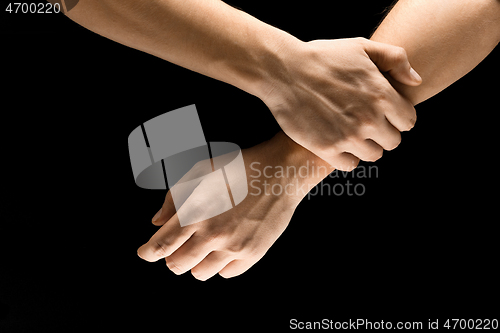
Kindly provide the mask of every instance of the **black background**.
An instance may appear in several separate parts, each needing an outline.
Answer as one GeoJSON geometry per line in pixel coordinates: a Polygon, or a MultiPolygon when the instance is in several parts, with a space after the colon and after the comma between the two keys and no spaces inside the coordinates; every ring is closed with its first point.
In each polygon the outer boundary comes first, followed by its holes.
{"type": "MultiPolygon", "coordinates": [[[[154,264],[142,261],[135,252],[157,229],[149,222],[163,202],[165,192],[142,190],[134,184],[126,142],[130,132],[143,122],[173,109],[192,104],[197,106],[207,141],[230,141],[245,149],[273,136],[280,129],[263,102],[235,88],[119,44],[84,29],[61,14],[9,14],[3,11],[8,2],[2,2],[1,58],[2,152],[3,198],[1,207],[0,332],[108,331],[187,330],[216,328],[237,331],[249,328],[288,330],[290,319],[312,321],[327,318],[338,321],[360,318],[389,321],[458,318],[491,318],[498,315],[498,234],[494,232],[497,223],[498,177],[497,167],[498,49],[493,52],[476,69],[438,95],[417,106],[418,120],[415,129],[404,134],[401,145],[378,161],[378,178],[363,180],[367,190],[365,196],[318,196],[302,201],[286,231],[257,264],[241,276],[226,280],[217,275],[205,282],[197,281],[189,272],[179,277],[169,271],[162,260],[154,264]]],[[[230,0],[231,4],[304,40],[369,36],[392,1],[351,1],[263,2],[230,0]]]]}

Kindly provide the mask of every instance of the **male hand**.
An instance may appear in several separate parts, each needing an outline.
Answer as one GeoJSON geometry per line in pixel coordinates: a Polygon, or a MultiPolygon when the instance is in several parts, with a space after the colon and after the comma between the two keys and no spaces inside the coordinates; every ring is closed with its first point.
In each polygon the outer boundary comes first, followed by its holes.
{"type": "Polygon", "coordinates": [[[400,131],[409,131],[416,123],[416,113],[413,105],[396,91],[382,73],[387,73],[395,80],[407,85],[415,86],[421,84],[421,78],[411,67],[404,48],[376,42],[361,38],[352,39],[320,40],[287,44],[280,49],[281,63],[271,79],[265,96],[259,96],[269,108],[285,133],[294,141],[312,152],[339,170],[350,171],[356,167],[360,159],[366,161],[374,161],[380,158],[384,150],[393,150],[401,141],[400,131]]]}
{"type": "MultiPolygon", "coordinates": [[[[235,207],[221,214],[200,222],[181,227],[179,217],[187,212],[195,217],[213,210],[213,205],[217,205],[221,195],[227,195],[226,189],[212,186],[210,177],[203,180],[176,212],[170,190],[167,194],[162,208],[153,218],[153,224],[161,227],[148,242],[138,249],[138,255],[145,260],[152,262],[164,258],[169,269],[176,274],[182,274],[189,271],[199,280],[205,280],[218,273],[225,278],[236,276],[244,272],[261,259],[287,226],[297,206],[305,195],[324,177],[332,170],[327,168],[327,163],[289,139],[283,132],[279,132],[274,138],[256,146],[242,151],[247,173],[239,179],[247,185],[247,180],[251,184],[247,197],[235,207]],[[268,167],[275,169],[280,166],[286,170],[287,166],[295,166],[297,170],[305,164],[307,159],[316,160],[316,167],[324,163],[323,173],[318,171],[299,178],[273,177],[264,168],[268,167]]],[[[196,177],[197,169],[196,165],[188,174],[196,177]]]]}

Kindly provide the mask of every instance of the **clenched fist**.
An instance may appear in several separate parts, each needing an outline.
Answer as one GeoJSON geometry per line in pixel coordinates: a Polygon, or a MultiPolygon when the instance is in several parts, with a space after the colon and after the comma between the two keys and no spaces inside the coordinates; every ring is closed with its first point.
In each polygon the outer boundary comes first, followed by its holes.
{"type": "Polygon", "coordinates": [[[357,166],[359,160],[374,161],[381,157],[384,150],[393,150],[401,141],[400,131],[408,131],[415,125],[416,113],[413,105],[396,91],[383,74],[384,72],[403,84],[415,86],[421,84],[421,78],[411,67],[404,48],[376,42],[361,38],[352,39],[318,40],[307,42],[296,41],[281,48],[281,60],[268,84],[267,93],[260,97],[269,108],[285,133],[296,142],[340,170],[351,170],[357,166]]]}

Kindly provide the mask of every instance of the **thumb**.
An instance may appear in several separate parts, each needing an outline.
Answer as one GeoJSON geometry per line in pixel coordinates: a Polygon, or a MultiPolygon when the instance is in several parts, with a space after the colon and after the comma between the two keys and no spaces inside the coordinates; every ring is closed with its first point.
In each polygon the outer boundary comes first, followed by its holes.
{"type": "Polygon", "coordinates": [[[411,86],[417,86],[422,83],[422,79],[418,73],[412,68],[409,62],[406,51],[401,47],[391,45],[373,41],[369,41],[365,45],[365,50],[367,54],[381,72],[386,72],[390,74],[392,78],[404,84],[411,86]]]}

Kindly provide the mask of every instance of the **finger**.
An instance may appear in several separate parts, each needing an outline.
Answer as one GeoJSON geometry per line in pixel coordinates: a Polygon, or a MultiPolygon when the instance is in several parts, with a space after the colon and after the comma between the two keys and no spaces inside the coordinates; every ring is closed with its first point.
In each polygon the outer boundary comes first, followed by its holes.
{"type": "Polygon", "coordinates": [[[414,126],[416,122],[417,116],[416,111],[412,103],[399,94],[396,90],[390,92],[391,96],[387,100],[382,102],[386,104],[384,108],[384,113],[387,120],[398,130],[402,132],[411,130],[414,126]]]}
{"type": "Polygon", "coordinates": [[[422,80],[419,74],[411,67],[406,51],[401,47],[391,45],[373,41],[366,41],[365,45],[365,50],[368,55],[381,72],[387,72],[396,80],[404,84],[412,86],[417,86],[421,84],[422,80]]]}
{"type": "Polygon", "coordinates": [[[366,161],[373,162],[377,160],[382,157],[383,153],[383,148],[374,141],[367,139],[369,140],[361,140],[354,142],[350,143],[349,147],[346,147],[346,151],[355,156],[361,160],[366,161]]]}
{"type": "Polygon", "coordinates": [[[149,241],[138,249],[137,254],[143,259],[150,262],[156,261],[170,255],[187,241],[196,230],[196,226],[192,225],[181,227],[177,214],[174,214],[170,220],[166,223],[151,237],[149,241]]]}
{"type": "Polygon", "coordinates": [[[245,272],[261,259],[262,257],[257,258],[259,259],[241,259],[233,260],[220,271],[219,274],[220,275],[225,278],[229,278],[237,276],[245,272]]]}
{"type": "Polygon", "coordinates": [[[220,251],[213,251],[206,256],[201,262],[191,269],[191,272],[194,277],[199,280],[204,281],[210,278],[216,274],[224,268],[228,264],[233,260],[234,260],[234,256],[228,253],[220,251]]]}
{"type": "Polygon", "coordinates": [[[171,191],[169,190],[166,195],[166,197],[162,207],[155,215],[152,219],[152,223],[157,226],[160,226],[167,222],[168,220],[172,218],[176,211],[172,196],[171,191]]]}
{"type": "Polygon", "coordinates": [[[400,131],[396,128],[384,117],[384,118],[376,128],[371,131],[366,133],[367,137],[377,144],[385,150],[389,151],[394,149],[400,144],[401,140],[401,135],[400,131]]]}
{"type": "Polygon", "coordinates": [[[173,253],[169,256],[166,257],[166,263],[169,269],[176,274],[182,274],[193,268],[205,258],[211,252],[215,250],[214,241],[207,240],[207,238],[201,236],[197,236],[196,233],[191,236],[191,238],[187,241],[173,253]]]}
{"type": "Polygon", "coordinates": [[[329,164],[336,169],[342,171],[351,171],[356,168],[359,163],[359,158],[350,153],[346,152],[342,152],[329,159],[329,164]]]}
{"type": "MultiPolygon", "coordinates": [[[[203,160],[198,162],[178,181],[174,187],[170,188],[166,195],[162,208],[156,213],[152,220],[153,225],[160,226],[167,222],[176,212],[176,207],[174,203],[172,192],[177,184],[181,184],[199,178],[203,175],[206,175],[211,169],[211,165],[210,160],[203,160]]],[[[194,189],[196,189],[197,184],[192,183],[190,187],[181,187],[182,189],[176,192],[176,199],[177,207],[182,206],[187,198],[191,195],[194,189]]]]}

